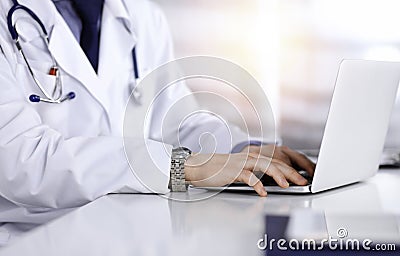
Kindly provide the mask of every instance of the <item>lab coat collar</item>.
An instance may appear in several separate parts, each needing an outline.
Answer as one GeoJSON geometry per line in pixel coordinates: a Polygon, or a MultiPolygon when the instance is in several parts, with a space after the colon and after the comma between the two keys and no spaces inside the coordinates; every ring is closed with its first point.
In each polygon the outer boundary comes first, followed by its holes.
{"type": "Polygon", "coordinates": [[[106,0],[105,3],[105,7],[106,5],[112,15],[117,18],[121,19],[128,30],[129,32],[134,33],[132,26],[130,17],[129,13],[125,4],[122,0],[106,0]]]}
{"type": "Polygon", "coordinates": [[[102,24],[100,36],[99,62],[98,73],[99,78],[109,85],[116,73],[110,71],[115,70],[115,63],[126,63],[127,57],[132,63],[132,52],[137,40],[136,34],[133,29],[126,9],[121,0],[111,0],[105,2],[105,5],[103,9],[102,24]]]}

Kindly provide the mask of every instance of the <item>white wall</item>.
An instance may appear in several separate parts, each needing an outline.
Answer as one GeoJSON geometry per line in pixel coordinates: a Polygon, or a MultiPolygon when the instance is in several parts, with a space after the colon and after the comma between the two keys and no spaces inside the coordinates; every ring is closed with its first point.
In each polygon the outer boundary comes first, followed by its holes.
{"type": "MultiPolygon", "coordinates": [[[[400,1],[396,0],[220,0],[216,1],[206,0],[153,0],[163,8],[169,21],[174,38],[177,57],[192,55],[212,55],[228,59],[241,65],[254,75],[263,86],[273,104],[276,115],[280,120],[280,131],[285,144],[297,148],[318,148],[321,139],[339,62],[344,58],[351,58],[387,60],[400,60],[400,1]]],[[[387,139],[387,147],[400,147],[400,96],[398,98],[387,139]]]]}
{"type": "MultiPolygon", "coordinates": [[[[167,17],[174,38],[176,57],[199,55],[210,55],[226,59],[240,65],[254,76],[263,88],[266,93],[275,113],[275,120],[279,120],[278,74],[278,43],[279,37],[278,30],[277,17],[278,0],[255,0],[251,1],[237,0],[220,0],[216,1],[204,0],[187,1],[183,0],[152,0],[162,7],[167,17]]],[[[215,88],[215,83],[201,83],[187,82],[194,91],[201,88],[227,94],[231,97],[240,109],[246,104],[231,91],[215,88]]],[[[258,121],[248,115],[250,126],[258,121]]]]}

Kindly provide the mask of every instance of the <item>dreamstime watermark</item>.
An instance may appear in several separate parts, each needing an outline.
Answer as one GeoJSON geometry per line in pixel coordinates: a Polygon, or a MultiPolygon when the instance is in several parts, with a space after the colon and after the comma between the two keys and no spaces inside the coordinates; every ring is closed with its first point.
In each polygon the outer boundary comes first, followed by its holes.
{"type": "Polygon", "coordinates": [[[333,251],[337,250],[352,251],[357,251],[361,250],[370,251],[396,251],[396,244],[392,243],[375,243],[370,239],[367,238],[362,240],[358,239],[348,238],[348,232],[346,228],[339,228],[337,231],[337,239],[330,236],[326,239],[319,240],[311,239],[292,239],[288,240],[283,238],[278,239],[274,238],[269,239],[267,234],[264,234],[264,237],[258,240],[257,247],[261,250],[268,250],[270,251],[276,249],[281,251],[294,250],[292,251],[304,250],[308,250],[319,251],[328,249],[333,251]]]}

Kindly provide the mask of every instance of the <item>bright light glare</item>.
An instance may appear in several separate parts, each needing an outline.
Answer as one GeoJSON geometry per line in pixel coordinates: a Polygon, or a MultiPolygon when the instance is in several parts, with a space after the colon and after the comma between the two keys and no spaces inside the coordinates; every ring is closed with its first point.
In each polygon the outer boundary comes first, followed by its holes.
{"type": "Polygon", "coordinates": [[[314,25],[321,35],[328,38],[332,38],[340,36],[344,39],[350,39],[360,41],[391,41],[398,40],[400,36],[399,24],[400,20],[399,12],[400,8],[400,1],[396,0],[326,0],[322,1],[312,1],[316,18],[314,25]]]}

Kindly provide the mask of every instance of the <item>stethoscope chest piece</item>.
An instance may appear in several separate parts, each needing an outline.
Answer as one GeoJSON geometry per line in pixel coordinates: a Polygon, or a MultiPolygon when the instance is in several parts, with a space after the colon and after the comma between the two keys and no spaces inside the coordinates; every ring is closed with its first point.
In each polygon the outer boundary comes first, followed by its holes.
{"type": "Polygon", "coordinates": [[[135,105],[141,106],[143,103],[143,90],[138,86],[137,82],[132,84],[131,85],[130,87],[131,91],[131,96],[133,100],[133,103],[135,103],[135,105]]]}

